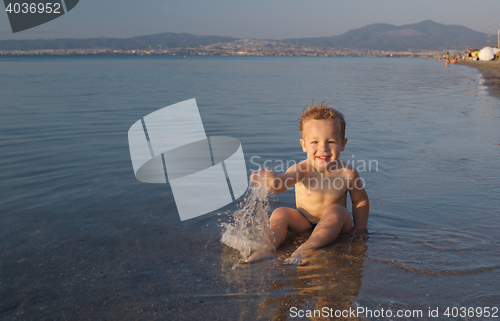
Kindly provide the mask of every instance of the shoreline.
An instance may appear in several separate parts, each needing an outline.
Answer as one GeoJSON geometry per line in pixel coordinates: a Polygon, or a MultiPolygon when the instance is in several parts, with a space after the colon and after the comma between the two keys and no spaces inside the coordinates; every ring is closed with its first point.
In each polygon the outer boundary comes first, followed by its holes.
{"type": "Polygon", "coordinates": [[[494,97],[500,99],[500,61],[460,61],[455,64],[463,65],[475,68],[481,73],[484,80],[484,84],[488,89],[489,94],[494,97]]]}

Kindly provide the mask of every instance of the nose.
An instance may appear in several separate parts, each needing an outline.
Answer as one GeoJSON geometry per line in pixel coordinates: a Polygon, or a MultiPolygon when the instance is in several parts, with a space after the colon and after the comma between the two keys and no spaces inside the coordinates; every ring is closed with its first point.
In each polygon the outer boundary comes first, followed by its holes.
{"type": "Polygon", "coordinates": [[[320,144],[320,150],[325,151],[329,150],[330,148],[328,143],[327,142],[323,142],[325,143],[320,144]]]}

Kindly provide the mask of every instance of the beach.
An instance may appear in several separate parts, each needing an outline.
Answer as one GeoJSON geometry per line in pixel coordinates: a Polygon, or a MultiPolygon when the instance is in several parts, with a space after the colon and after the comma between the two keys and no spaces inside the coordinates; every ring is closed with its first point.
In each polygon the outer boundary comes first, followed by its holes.
{"type": "Polygon", "coordinates": [[[477,69],[481,73],[484,80],[484,85],[488,87],[490,95],[500,99],[500,61],[463,61],[457,62],[457,64],[469,66],[477,69]]]}

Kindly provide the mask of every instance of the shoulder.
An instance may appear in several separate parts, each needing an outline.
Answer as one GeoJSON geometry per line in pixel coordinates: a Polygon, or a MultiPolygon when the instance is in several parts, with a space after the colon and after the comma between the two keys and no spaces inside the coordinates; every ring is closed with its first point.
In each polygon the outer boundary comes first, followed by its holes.
{"type": "Polygon", "coordinates": [[[352,164],[344,162],[340,160],[338,160],[337,167],[337,169],[343,172],[348,176],[359,176],[359,175],[357,171],[352,164]]]}
{"type": "Polygon", "coordinates": [[[293,165],[288,168],[287,172],[299,172],[299,171],[303,172],[307,171],[309,167],[307,161],[308,160],[305,160],[293,165]]]}
{"type": "Polygon", "coordinates": [[[343,177],[347,180],[348,184],[348,188],[350,191],[353,187],[355,182],[360,179],[360,176],[357,170],[351,164],[340,161],[339,162],[338,167],[338,171],[340,172],[342,177],[343,177]]]}
{"type": "Polygon", "coordinates": [[[289,167],[285,174],[285,176],[296,175],[297,179],[300,180],[305,176],[303,175],[309,171],[309,166],[307,162],[307,160],[305,160],[293,165],[289,167]]]}
{"type": "Polygon", "coordinates": [[[287,172],[295,172],[299,171],[301,167],[301,163],[296,163],[298,164],[295,164],[289,167],[286,171],[287,172]]]}

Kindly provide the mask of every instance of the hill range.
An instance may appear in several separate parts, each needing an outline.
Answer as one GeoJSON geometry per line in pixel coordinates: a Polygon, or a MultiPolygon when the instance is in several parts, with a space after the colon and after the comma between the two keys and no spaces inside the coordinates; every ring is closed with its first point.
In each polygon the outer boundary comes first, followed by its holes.
{"type": "Polygon", "coordinates": [[[342,48],[376,50],[404,51],[409,50],[442,50],[453,49],[462,50],[471,46],[477,48],[483,48],[486,44],[488,35],[459,25],[444,25],[428,20],[415,24],[397,26],[379,23],[370,25],[357,29],[353,29],[343,34],[338,36],[314,38],[286,39],[282,42],[316,46],[342,48]]]}
{"type": "MultiPolygon", "coordinates": [[[[463,50],[471,46],[475,48],[481,48],[485,46],[487,41],[487,34],[475,31],[466,27],[458,25],[444,25],[428,20],[419,23],[399,26],[379,23],[351,30],[341,35],[328,37],[306,38],[296,38],[280,40],[273,40],[276,44],[285,45],[292,45],[312,46],[326,48],[343,48],[363,50],[405,51],[410,50],[463,50]]],[[[230,43],[240,39],[226,36],[203,36],[184,33],[162,33],[160,34],[127,38],[99,38],[77,39],[70,38],[23,40],[0,40],[0,50],[9,51],[17,50],[64,49],[116,49],[128,50],[133,49],[194,47],[219,43],[230,43]]]]}

